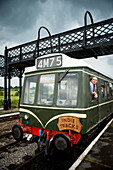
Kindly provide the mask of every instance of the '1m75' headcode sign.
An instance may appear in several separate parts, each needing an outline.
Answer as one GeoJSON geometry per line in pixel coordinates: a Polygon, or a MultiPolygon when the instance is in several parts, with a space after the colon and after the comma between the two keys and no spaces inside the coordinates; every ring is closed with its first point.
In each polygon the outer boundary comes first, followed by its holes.
{"type": "Polygon", "coordinates": [[[48,57],[45,58],[37,59],[37,69],[42,69],[47,68],[58,67],[62,66],[62,56],[60,55],[56,56],[48,57]]]}

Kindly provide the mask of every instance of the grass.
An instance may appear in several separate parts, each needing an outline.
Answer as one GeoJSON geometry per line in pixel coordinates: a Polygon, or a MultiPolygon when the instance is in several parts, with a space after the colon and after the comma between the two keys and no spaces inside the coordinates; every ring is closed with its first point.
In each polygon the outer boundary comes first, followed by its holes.
{"type": "MultiPolygon", "coordinates": [[[[15,108],[18,107],[19,99],[19,88],[14,88],[12,89],[11,87],[11,96],[10,94],[11,100],[11,106],[15,108]]],[[[4,92],[1,88],[0,93],[0,107],[3,107],[4,101],[4,92]]],[[[8,94],[7,93],[7,95],[8,95],[8,94]]]]}

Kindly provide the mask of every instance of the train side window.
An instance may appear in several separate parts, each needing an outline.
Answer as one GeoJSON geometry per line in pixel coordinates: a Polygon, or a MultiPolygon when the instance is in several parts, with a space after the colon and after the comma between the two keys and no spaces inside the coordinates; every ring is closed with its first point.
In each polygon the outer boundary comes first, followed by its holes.
{"type": "Polygon", "coordinates": [[[55,74],[49,74],[45,75],[41,75],[40,78],[39,88],[38,99],[38,104],[49,105],[51,105],[53,102],[54,90],[55,78],[55,74]]]}
{"type": "Polygon", "coordinates": [[[108,81],[107,84],[107,97],[110,98],[110,89],[108,81]]]}
{"type": "Polygon", "coordinates": [[[113,95],[113,84],[111,83],[109,83],[109,85],[110,97],[112,97],[113,95]]]}
{"type": "Polygon", "coordinates": [[[113,95],[113,82],[112,84],[112,97],[113,95]]]}
{"type": "Polygon", "coordinates": [[[97,77],[93,76],[95,77],[91,77],[90,80],[90,89],[91,99],[93,102],[95,98],[96,100],[98,97],[97,90],[98,92],[97,81],[98,81],[97,77]]]}
{"type": "Polygon", "coordinates": [[[107,83],[103,80],[101,80],[101,95],[102,99],[106,99],[107,97],[107,87],[106,89],[107,83]]]}
{"type": "Polygon", "coordinates": [[[78,86],[78,73],[67,73],[64,77],[64,73],[60,73],[62,74],[59,74],[59,79],[62,81],[58,82],[58,90],[57,105],[60,106],[75,106],[77,103],[78,86]]]}
{"type": "Polygon", "coordinates": [[[33,104],[34,103],[35,95],[36,88],[37,76],[33,76],[31,77],[27,77],[25,84],[24,100],[23,102],[26,104],[33,104]]]}

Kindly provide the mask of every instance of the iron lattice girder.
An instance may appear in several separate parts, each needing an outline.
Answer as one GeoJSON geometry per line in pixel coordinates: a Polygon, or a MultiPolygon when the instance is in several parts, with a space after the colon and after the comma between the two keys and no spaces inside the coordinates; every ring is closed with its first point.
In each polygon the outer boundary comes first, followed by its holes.
{"type": "Polygon", "coordinates": [[[4,56],[0,55],[0,69],[4,67],[4,61],[5,63],[4,59],[4,56]]]}
{"type": "Polygon", "coordinates": [[[3,77],[4,75],[4,65],[5,61],[4,56],[0,55],[0,76],[3,77]]]}
{"type": "Polygon", "coordinates": [[[35,58],[43,55],[52,53],[56,53],[60,52],[68,55],[71,57],[80,59],[84,58],[95,57],[104,55],[113,54],[113,18],[93,24],[86,26],[62,33],[58,34],[48,37],[40,39],[38,48],[35,47],[38,45],[36,45],[38,40],[34,41],[18,46],[8,49],[8,61],[9,65],[13,65],[15,67],[24,67],[34,65],[34,62],[35,58]],[[36,49],[36,53],[35,54],[35,49],[36,49]]]}

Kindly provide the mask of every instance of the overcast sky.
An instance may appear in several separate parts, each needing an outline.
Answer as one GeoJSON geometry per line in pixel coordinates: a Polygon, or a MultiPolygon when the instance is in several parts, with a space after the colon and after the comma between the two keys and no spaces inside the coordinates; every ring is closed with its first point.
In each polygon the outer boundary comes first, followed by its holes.
{"type": "MultiPolygon", "coordinates": [[[[47,27],[50,31],[52,35],[66,31],[76,28],[81,27],[84,25],[84,15],[87,10],[91,12],[93,19],[95,23],[104,20],[108,19],[113,17],[113,0],[0,0],[0,54],[3,55],[5,47],[6,45],[8,48],[31,41],[38,39],[37,38],[37,32],[40,27],[43,26],[47,27]]],[[[98,58],[97,60],[93,58],[89,59],[84,60],[88,62],[92,65],[99,70],[109,75],[113,78],[113,55],[108,55],[110,56],[103,56],[98,58]]],[[[13,86],[18,85],[18,83],[17,79],[12,79],[11,84],[13,86]]],[[[0,86],[3,86],[3,78],[0,78],[0,86]]],[[[46,35],[44,31],[42,29],[41,36],[42,37],[46,35]]]]}

